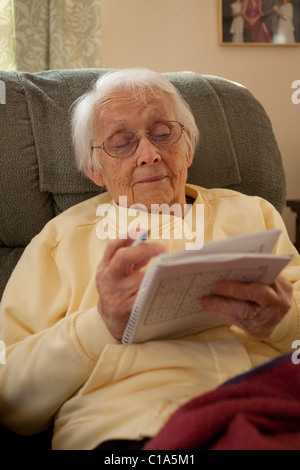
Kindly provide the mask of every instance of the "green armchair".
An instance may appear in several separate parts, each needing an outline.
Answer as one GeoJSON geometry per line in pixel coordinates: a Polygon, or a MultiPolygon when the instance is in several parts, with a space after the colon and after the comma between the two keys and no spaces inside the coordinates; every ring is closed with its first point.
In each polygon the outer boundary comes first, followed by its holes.
{"type": "MultiPolygon", "coordinates": [[[[68,208],[103,191],[78,171],[75,164],[71,138],[70,109],[73,102],[90,87],[99,75],[108,71],[103,69],[49,71],[33,74],[18,72],[0,72],[1,91],[6,93],[0,108],[0,301],[6,284],[25,247],[49,220],[68,208]]],[[[281,157],[269,118],[261,105],[246,88],[223,78],[186,72],[166,74],[188,102],[195,116],[202,137],[189,172],[188,182],[207,187],[225,187],[248,194],[261,196],[269,201],[281,212],[285,203],[285,177],[281,157]]],[[[0,427],[0,439],[4,448],[6,442],[13,442],[17,448],[50,449],[51,430],[31,438],[21,438],[0,427]]]]}
{"type": "MultiPolygon", "coordinates": [[[[96,78],[107,71],[102,69],[48,71],[32,74],[17,72],[0,72],[0,83],[5,85],[5,104],[0,104],[0,268],[0,300],[8,279],[24,248],[50,219],[71,206],[97,194],[102,190],[79,172],[75,166],[70,129],[70,108],[75,99],[87,90],[96,78]]],[[[280,154],[269,119],[261,105],[246,88],[222,78],[186,72],[166,74],[190,104],[200,130],[201,138],[187,181],[206,187],[225,187],[253,195],[259,195],[268,200],[281,212],[285,202],[285,177],[280,154]]]]}

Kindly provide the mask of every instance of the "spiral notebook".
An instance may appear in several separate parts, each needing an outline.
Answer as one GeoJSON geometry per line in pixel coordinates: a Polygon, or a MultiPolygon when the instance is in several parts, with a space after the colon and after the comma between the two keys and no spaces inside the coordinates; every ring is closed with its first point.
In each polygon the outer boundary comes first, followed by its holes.
{"type": "Polygon", "coordinates": [[[177,252],[162,254],[151,261],[142,282],[122,338],[122,343],[126,344],[137,343],[186,335],[224,325],[224,321],[217,318],[205,312],[201,307],[199,300],[203,295],[213,294],[214,285],[217,281],[230,280],[245,282],[251,282],[258,281],[270,284],[291,259],[292,255],[276,255],[270,254],[280,234],[280,229],[275,229],[252,233],[205,244],[201,249],[190,250],[181,250],[177,252]]]}

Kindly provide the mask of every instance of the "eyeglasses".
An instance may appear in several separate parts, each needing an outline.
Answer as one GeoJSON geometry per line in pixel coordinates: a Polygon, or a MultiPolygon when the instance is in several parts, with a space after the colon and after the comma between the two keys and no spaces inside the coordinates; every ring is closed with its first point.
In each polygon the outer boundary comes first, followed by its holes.
{"type": "Polygon", "coordinates": [[[143,133],[147,136],[148,140],[157,147],[168,147],[173,145],[180,140],[184,129],[184,126],[180,123],[176,121],[162,121],[155,124],[145,131],[138,133],[127,131],[119,131],[105,139],[100,146],[93,146],[90,148],[101,148],[110,156],[114,158],[125,158],[131,156],[137,149],[141,139],[140,134],[143,133]]]}

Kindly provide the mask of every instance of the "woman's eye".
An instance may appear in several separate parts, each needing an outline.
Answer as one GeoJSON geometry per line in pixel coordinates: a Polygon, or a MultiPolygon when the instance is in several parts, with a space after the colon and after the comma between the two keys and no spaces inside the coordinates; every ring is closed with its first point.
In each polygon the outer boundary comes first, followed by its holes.
{"type": "Polygon", "coordinates": [[[163,123],[158,125],[152,130],[152,137],[155,139],[168,139],[171,135],[171,130],[169,126],[163,123]]]}
{"type": "Polygon", "coordinates": [[[128,146],[132,144],[133,140],[132,134],[120,133],[115,135],[114,135],[110,141],[110,145],[114,148],[122,148],[128,146]]]}

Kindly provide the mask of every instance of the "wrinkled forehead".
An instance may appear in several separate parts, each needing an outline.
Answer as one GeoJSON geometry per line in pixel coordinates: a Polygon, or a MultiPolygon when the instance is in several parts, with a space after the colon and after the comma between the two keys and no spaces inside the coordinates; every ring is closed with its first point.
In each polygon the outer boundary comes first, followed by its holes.
{"type": "Polygon", "coordinates": [[[114,118],[124,115],[137,116],[144,112],[148,112],[154,115],[164,115],[169,114],[171,119],[173,112],[173,104],[171,99],[167,93],[157,88],[152,88],[152,89],[138,87],[140,88],[130,89],[118,88],[108,93],[98,101],[95,111],[98,123],[103,120],[107,121],[107,119],[114,118]]]}

